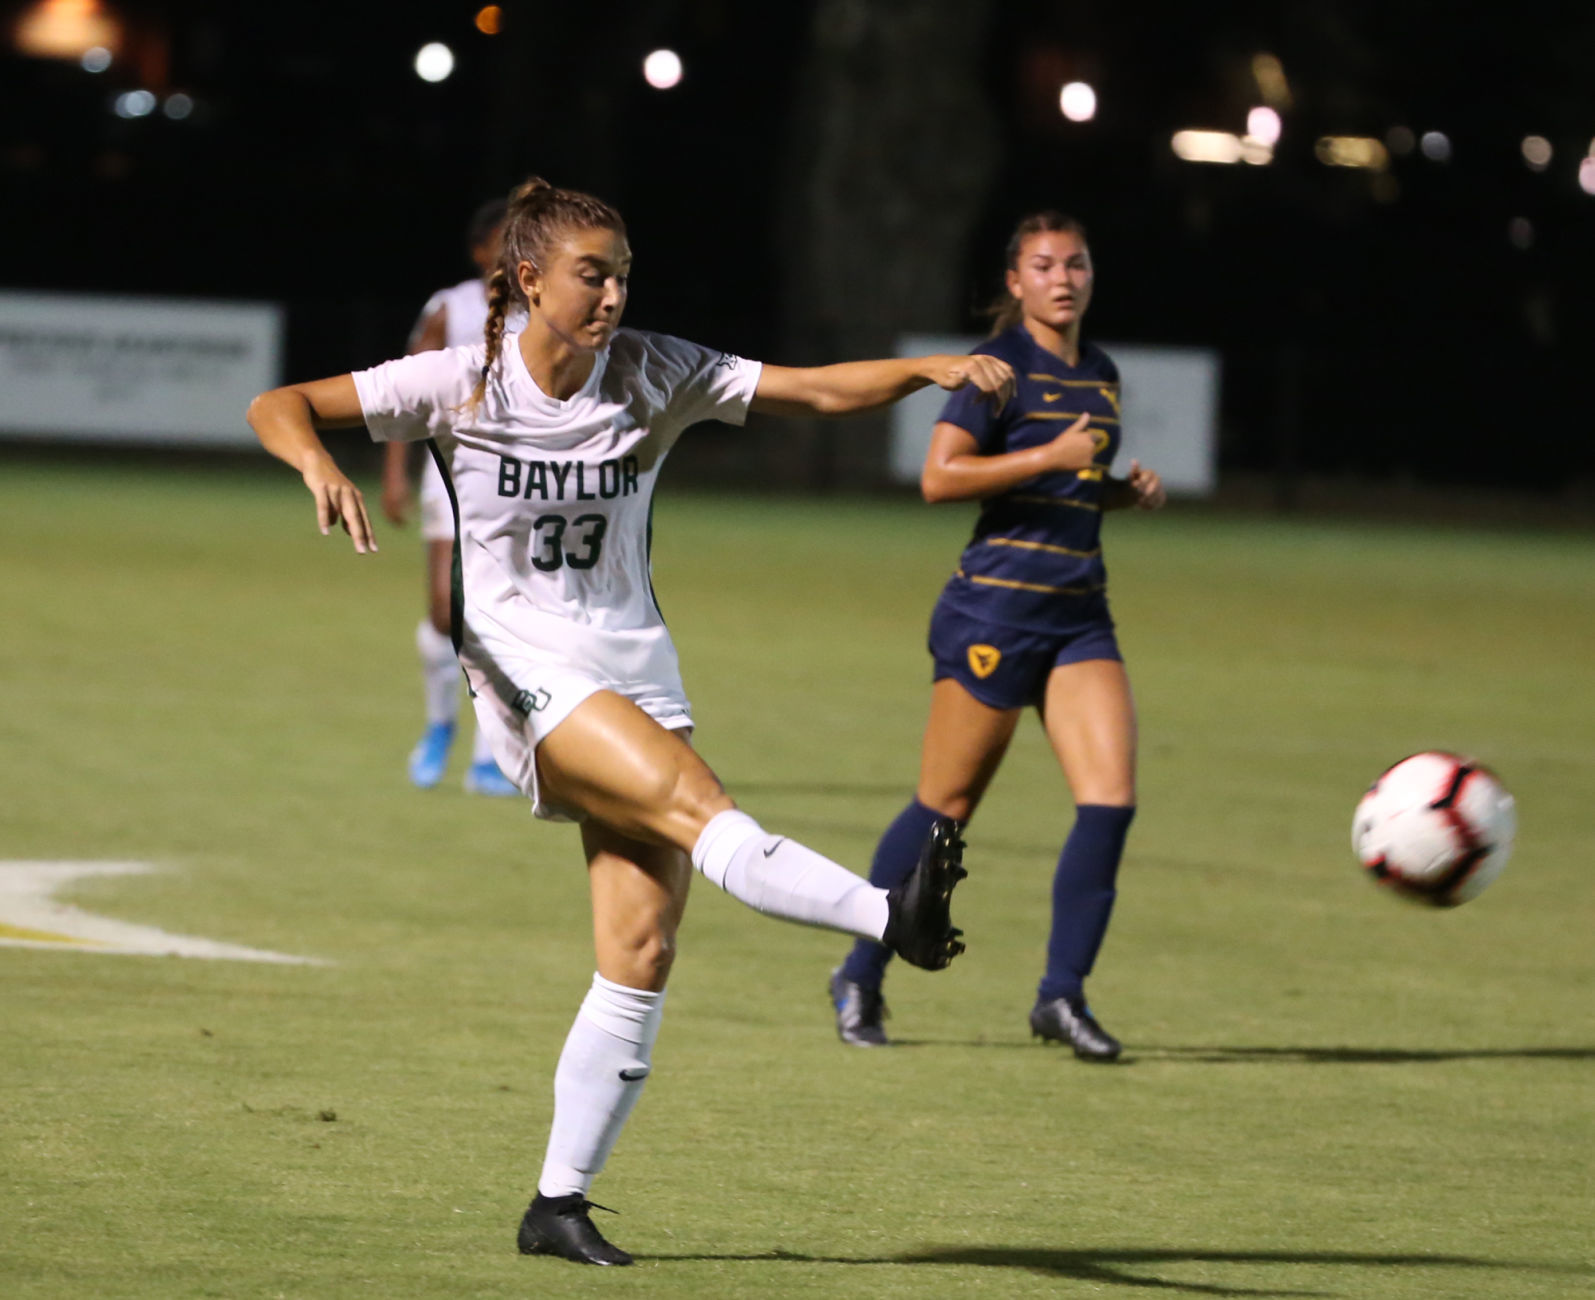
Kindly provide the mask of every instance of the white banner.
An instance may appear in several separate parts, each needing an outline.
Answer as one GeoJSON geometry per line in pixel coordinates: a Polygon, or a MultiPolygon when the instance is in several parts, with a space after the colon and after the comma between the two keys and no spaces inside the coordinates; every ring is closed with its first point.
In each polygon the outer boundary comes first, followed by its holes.
{"type": "MultiPolygon", "coordinates": [[[[1122,378],[1123,438],[1114,471],[1122,477],[1132,458],[1157,471],[1170,493],[1187,496],[1209,496],[1216,488],[1216,438],[1220,364],[1218,353],[1202,348],[1152,347],[1103,343],[1102,347],[1117,364],[1122,378]]],[[[917,483],[935,422],[948,395],[939,388],[928,386],[895,405],[891,411],[890,470],[893,482],[917,483]]],[[[969,352],[983,340],[979,336],[907,335],[898,340],[898,356],[969,352]]]]}
{"type": "Polygon", "coordinates": [[[280,383],[283,312],[272,304],[0,291],[0,434],[101,441],[222,446],[257,446],[243,416],[251,397],[280,383]]]}

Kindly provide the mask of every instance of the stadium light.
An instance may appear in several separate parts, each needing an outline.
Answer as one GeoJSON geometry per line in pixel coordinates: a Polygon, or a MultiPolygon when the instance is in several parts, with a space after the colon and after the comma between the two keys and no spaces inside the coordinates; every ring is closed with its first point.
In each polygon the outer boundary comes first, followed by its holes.
{"type": "Polygon", "coordinates": [[[174,121],[186,120],[193,112],[194,102],[190,96],[181,92],[176,92],[168,96],[164,103],[162,111],[167,118],[174,121]]]}
{"type": "Polygon", "coordinates": [[[1248,110],[1246,136],[1270,148],[1279,142],[1282,131],[1282,120],[1278,112],[1271,107],[1259,106],[1248,110]]]}
{"type": "Polygon", "coordinates": [[[126,119],[142,118],[153,112],[156,106],[156,96],[147,89],[139,89],[118,94],[113,102],[113,110],[117,116],[126,119]]]}
{"type": "Polygon", "coordinates": [[[1242,155],[1241,138],[1230,132],[1187,129],[1176,132],[1171,139],[1172,151],[1184,161],[1205,163],[1226,164],[1238,163],[1242,155]]]}
{"type": "Polygon", "coordinates": [[[1512,218],[1508,225],[1508,240],[1518,251],[1527,251],[1532,248],[1535,238],[1535,230],[1531,220],[1520,216],[1512,218]]]}
{"type": "Polygon", "coordinates": [[[1417,146],[1417,136],[1408,126],[1397,125],[1390,128],[1385,134],[1385,143],[1390,153],[1396,156],[1404,157],[1412,153],[1417,146]]]}
{"type": "Polygon", "coordinates": [[[1541,172],[1548,167],[1553,155],[1553,147],[1545,137],[1537,135],[1528,135],[1521,141],[1521,151],[1526,164],[1532,171],[1541,172]]]}
{"type": "Polygon", "coordinates": [[[121,26],[98,0],[39,0],[19,17],[12,32],[18,53],[34,57],[80,61],[91,49],[102,48],[111,51],[120,46],[121,26]]]}
{"type": "Polygon", "coordinates": [[[1442,131],[1427,131],[1421,137],[1419,143],[1423,156],[1434,162],[1446,162],[1451,158],[1452,148],[1450,140],[1442,131]]]}
{"type": "Polygon", "coordinates": [[[478,31],[490,36],[499,34],[502,30],[503,14],[502,8],[498,5],[487,5],[479,10],[475,16],[474,23],[478,31]]]}
{"type": "Polygon", "coordinates": [[[1315,147],[1315,154],[1321,163],[1332,166],[1383,171],[1388,165],[1389,155],[1384,143],[1372,137],[1338,136],[1327,136],[1319,139],[1315,147]]]}
{"type": "Polygon", "coordinates": [[[1595,153],[1581,160],[1578,173],[1578,183],[1581,189],[1587,194],[1595,196],[1595,153]]]}
{"type": "Polygon", "coordinates": [[[667,48],[653,50],[646,57],[643,64],[643,76],[648,85],[657,90],[668,90],[678,85],[682,79],[684,70],[682,60],[676,52],[667,48]]]}
{"type": "Polygon", "coordinates": [[[1097,107],[1097,96],[1091,84],[1081,81],[1070,81],[1061,88],[1059,100],[1060,110],[1065,118],[1073,122],[1085,122],[1094,119],[1097,107]]]}
{"type": "Polygon", "coordinates": [[[440,42],[432,42],[425,45],[417,52],[414,62],[414,70],[421,79],[430,83],[439,83],[448,78],[454,69],[455,59],[452,51],[447,45],[440,42]]]}
{"type": "Polygon", "coordinates": [[[113,58],[110,50],[103,46],[96,45],[83,52],[80,61],[80,65],[85,71],[96,74],[106,71],[111,65],[113,58]]]}

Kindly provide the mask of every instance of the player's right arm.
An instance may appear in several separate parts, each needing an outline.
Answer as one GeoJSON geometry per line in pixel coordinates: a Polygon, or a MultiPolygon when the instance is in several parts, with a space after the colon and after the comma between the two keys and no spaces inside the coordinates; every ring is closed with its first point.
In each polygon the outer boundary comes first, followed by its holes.
{"type": "Polygon", "coordinates": [[[354,427],[366,422],[352,374],[282,387],[258,395],[249,406],[247,418],[266,451],[299,471],[316,501],[318,525],[324,535],[336,521],[350,535],[357,553],[375,552],[376,548],[362,494],[337,466],[316,432],[320,428],[354,427]]]}
{"type": "Polygon", "coordinates": [[[922,495],[930,503],[986,499],[1050,472],[1081,470],[1092,465],[1101,436],[1088,430],[1090,415],[1085,412],[1053,440],[1036,447],[990,455],[981,454],[975,435],[958,425],[944,421],[936,423],[921,476],[922,495]]]}

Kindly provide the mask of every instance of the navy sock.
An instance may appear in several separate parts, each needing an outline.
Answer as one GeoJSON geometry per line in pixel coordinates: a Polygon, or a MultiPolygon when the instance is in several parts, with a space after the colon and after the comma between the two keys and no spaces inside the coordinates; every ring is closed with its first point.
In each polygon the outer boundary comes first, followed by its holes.
{"type": "Polygon", "coordinates": [[[1037,995],[1042,1000],[1083,996],[1083,981],[1090,972],[1104,936],[1116,895],[1115,879],[1128,830],[1135,813],[1134,806],[1078,805],[1077,818],[1059,858],[1052,889],[1052,922],[1047,951],[1047,967],[1037,995]]]}
{"type": "MultiPolygon", "coordinates": [[[[912,874],[932,824],[941,814],[913,799],[898,815],[882,835],[873,858],[869,879],[877,888],[889,889],[900,885],[912,874]]],[[[888,963],[893,955],[891,949],[877,942],[859,939],[842,966],[844,978],[873,990],[879,990],[888,963]]]]}

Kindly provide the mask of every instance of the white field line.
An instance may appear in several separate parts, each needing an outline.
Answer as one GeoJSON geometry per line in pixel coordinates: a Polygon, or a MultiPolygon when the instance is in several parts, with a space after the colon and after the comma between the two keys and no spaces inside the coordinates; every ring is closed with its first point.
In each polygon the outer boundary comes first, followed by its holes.
{"type": "Polygon", "coordinates": [[[157,928],[103,917],[52,899],[55,891],[86,877],[143,875],[156,869],[145,863],[105,861],[0,861],[0,947],[18,947],[112,954],[172,956],[286,964],[324,964],[320,959],[283,954],[162,931],[157,928]]]}

